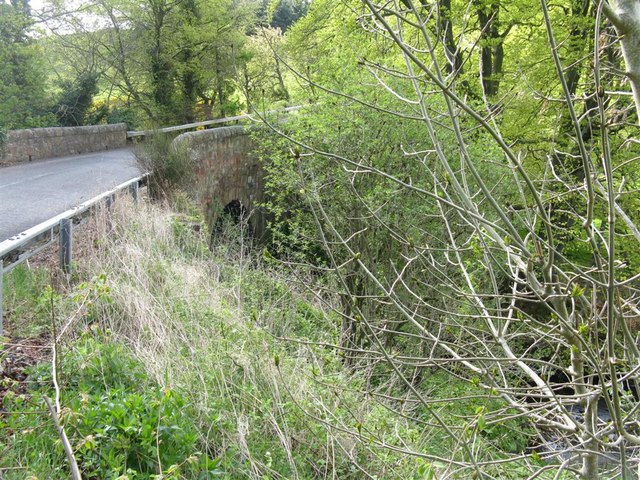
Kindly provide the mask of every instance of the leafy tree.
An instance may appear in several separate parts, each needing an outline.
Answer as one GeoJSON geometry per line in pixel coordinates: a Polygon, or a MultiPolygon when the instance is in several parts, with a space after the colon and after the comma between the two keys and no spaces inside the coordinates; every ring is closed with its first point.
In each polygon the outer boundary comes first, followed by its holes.
{"type": "Polygon", "coordinates": [[[74,29],[75,35],[61,34],[65,45],[79,52],[86,51],[89,44],[95,65],[91,71],[99,72],[103,83],[102,90],[109,92],[109,102],[136,109],[152,122],[163,124],[207,118],[213,115],[223,115],[236,108],[237,102],[232,96],[236,88],[233,80],[237,70],[241,68],[246,31],[255,20],[255,4],[250,2],[186,0],[148,0],[136,3],[125,0],[100,0],[89,5],[80,13],[69,11],[63,3],[55,17],[63,19],[63,30],[74,29]]]}
{"type": "MultiPolygon", "coordinates": [[[[547,470],[587,479],[629,477],[637,461],[637,361],[636,326],[639,264],[626,253],[640,242],[634,192],[637,182],[635,127],[627,121],[612,122],[617,110],[633,108],[614,63],[617,44],[597,45],[607,27],[588,1],[550,6],[544,1],[517,13],[496,2],[451,2],[449,12],[437,12],[444,3],[353,1],[338,3],[319,0],[289,34],[292,70],[304,87],[297,95],[315,103],[297,120],[279,127],[289,143],[269,149],[265,155],[275,159],[268,180],[276,238],[286,260],[307,263],[327,277],[326,296],[339,298],[342,336],[335,348],[350,366],[370,373],[368,390],[388,409],[421,425],[439,425],[451,447],[450,458],[437,457],[407,438],[398,439],[406,453],[438,464],[438,477],[496,478],[508,463],[523,470],[523,477],[544,475],[547,470]],[[423,378],[437,369],[482,388],[487,397],[503,399],[505,408],[490,413],[480,407],[466,418],[464,427],[431,408],[429,393],[420,388],[423,378]],[[513,416],[526,419],[542,438],[562,439],[558,450],[532,442],[533,457],[500,449],[493,454],[474,447],[487,433],[487,424],[498,426],[513,416]],[[468,64],[480,65],[479,77],[468,64]],[[407,414],[406,401],[417,406],[407,414]],[[468,21],[473,11],[479,23],[468,21]],[[441,29],[450,24],[451,36],[441,29]]],[[[366,431],[369,441],[376,441],[376,432],[366,431]]]]}
{"type": "Polygon", "coordinates": [[[46,108],[48,100],[44,80],[44,70],[39,59],[40,53],[38,48],[31,35],[33,25],[28,0],[13,0],[9,2],[3,0],[0,4],[0,100],[0,126],[9,129],[42,126],[49,125],[56,120],[46,114],[46,108]]]}
{"type": "Polygon", "coordinates": [[[93,98],[98,92],[97,82],[98,78],[95,73],[88,72],[83,74],[73,82],[64,82],[62,86],[63,92],[55,108],[59,123],[63,126],[77,126],[93,123],[88,117],[88,112],[92,104],[93,98]]]}
{"type": "Polygon", "coordinates": [[[261,28],[248,38],[245,53],[247,60],[242,70],[242,85],[249,104],[260,105],[282,100],[289,101],[290,95],[285,80],[286,69],[281,58],[284,54],[284,37],[280,29],[274,28],[261,28]]]}
{"type": "Polygon", "coordinates": [[[268,7],[270,22],[270,26],[274,28],[278,28],[282,31],[285,32],[299,19],[306,14],[309,6],[308,0],[275,0],[270,2],[268,7]]]}

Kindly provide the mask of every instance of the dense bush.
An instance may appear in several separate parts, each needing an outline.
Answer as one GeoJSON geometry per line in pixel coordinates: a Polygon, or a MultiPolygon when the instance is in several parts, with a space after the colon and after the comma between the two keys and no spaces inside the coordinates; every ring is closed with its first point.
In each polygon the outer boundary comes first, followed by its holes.
{"type": "Polygon", "coordinates": [[[98,75],[92,72],[87,72],[82,74],[73,81],[66,81],[61,84],[62,92],[58,101],[54,108],[58,121],[61,126],[80,126],[94,123],[98,123],[99,118],[89,118],[89,111],[92,105],[93,98],[98,92],[98,75]]]}
{"type": "MultiPolygon", "coordinates": [[[[62,418],[79,466],[85,478],[122,478],[123,474],[136,479],[152,478],[162,473],[167,478],[196,478],[216,473],[217,462],[200,453],[198,432],[190,414],[190,407],[180,393],[168,387],[162,388],[152,382],[142,368],[142,364],[133,358],[124,346],[104,336],[88,333],[71,345],[61,364],[64,410],[62,418]]],[[[34,368],[29,377],[34,386],[26,394],[6,396],[3,407],[7,412],[2,418],[3,433],[0,437],[4,452],[0,468],[17,464],[25,466],[19,476],[27,472],[52,478],[67,478],[65,455],[52,423],[45,417],[36,414],[43,409],[42,395],[52,396],[50,364],[40,364],[34,368]],[[7,451],[7,442],[12,448],[7,451]]]]}

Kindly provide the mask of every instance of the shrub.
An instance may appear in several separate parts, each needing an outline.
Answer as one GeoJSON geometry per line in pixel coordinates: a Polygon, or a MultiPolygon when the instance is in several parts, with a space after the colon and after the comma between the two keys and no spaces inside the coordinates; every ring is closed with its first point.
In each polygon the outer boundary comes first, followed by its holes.
{"type": "MultiPolygon", "coordinates": [[[[190,407],[179,392],[168,387],[162,388],[149,379],[141,365],[123,345],[101,335],[85,334],[70,350],[62,362],[63,406],[63,422],[81,471],[86,478],[121,478],[122,474],[135,479],[154,478],[156,474],[166,475],[162,478],[199,478],[218,474],[218,463],[200,452],[198,431],[192,419],[190,407]]],[[[11,446],[0,462],[0,467],[20,465],[32,474],[44,474],[48,478],[66,478],[64,453],[50,420],[37,413],[43,409],[42,395],[50,395],[51,376],[49,364],[40,364],[31,371],[30,379],[36,387],[26,395],[7,395],[3,406],[7,411],[4,422],[4,433],[0,438],[0,447],[11,446]]],[[[19,469],[20,475],[24,475],[26,471],[19,469]]]]}
{"type": "Polygon", "coordinates": [[[194,165],[185,148],[173,146],[173,136],[157,133],[148,137],[143,146],[137,149],[136,153],[137,159],[142,169],[153,172],[150,182],[151,195],[155,198],[171,198],[181,188],[188,190],[193,183],[195,176],[194,165]]]}
{"type": "Polygon", "coordinates": [[[55,113],[61,126],[78,126],[88,124],[90,119],[88,115],[92,102],[93,98],[98,92],[98,75],[92,72],[85,72],[72,82],[68,81],[62,83],[62,93],[55,107],[55,113]]]}
{"type": "Polygon", "coordinates": [[[113,108],[108,112],[107,117],[107,123],[109,124],[126,123],[129,129],[135,129],[139,127],[140,123],[137,112],[133,108],[124,106],[118,106],[113,108]]]}

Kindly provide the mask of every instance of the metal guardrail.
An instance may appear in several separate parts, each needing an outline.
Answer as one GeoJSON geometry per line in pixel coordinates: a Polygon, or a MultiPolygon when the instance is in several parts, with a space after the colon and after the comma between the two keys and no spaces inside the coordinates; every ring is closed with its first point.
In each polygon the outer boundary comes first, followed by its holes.
{"type": "MultiPolygon", "coordinates": [[[[224,123],[245,120],[250,120],[255,121],[255,115],[249,114],[245,114],[237,116],[229,117],[199,122],[161,128],[156,130],[130,131],[127,132],[127,138],[131,138],[142,137],[159,133],[167,133],[214,125],[218,125],[224,123]]],[[[295,111],[303,107],[301,106],[293,106],[282,109],[272,110],[263,113],[260,115],[269,115],[277,113],[287,113],[295,111]]]]}
{"type": "MultiPolygon", "coordinates": [[[[0,338],[3,334],[3,276],[18,265],[41,251],[50,245],[58,238],[60,243],[60,261],[63,271],[70,271],[72,259],[72,230],[74,221],[82,217],[85,212],[103,201],[110,207],[115,194],[129,187],[133,195],[137,199],[137,190],[140,183],[144,181],[151,174],[145,173],[91,199],[44,222],[6,240],[0,242],[0,338]]],[[[242,115],[162,128],[157,130],[133,131],[127,131],[127,138],[143,137],[157,133],[166,133],[225,123],[235,121],[247,120],[256,121],[255,114],[244,114],[242,115]]],[[[259,115],[267,115],[294,112],[303,106],[293,106],[288,108],[266,111],[259,115]]]]}
{"type": "Polygon", "coordinates": [[[135,200],[137,200],[139,186],[147,180],[149,173],[145,173],[126,182],[54,217],[6,240],[0,242],[0,338],[3,334],[3,276],[18,265],[27,260],[50,245],[58,238],[60,243],[60,261],[63,271],[70,272],[72,257],[72,231],[74,220],[79,221],[89,210],[104,202],[109,209],[116,194],[126,189],[130,191],[135,200]]]}

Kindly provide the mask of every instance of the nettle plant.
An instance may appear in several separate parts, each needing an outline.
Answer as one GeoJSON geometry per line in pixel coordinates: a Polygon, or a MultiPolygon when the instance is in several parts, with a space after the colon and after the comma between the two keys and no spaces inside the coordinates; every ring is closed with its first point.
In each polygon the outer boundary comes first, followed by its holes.
{"type": "MultiPolygon", "coordinates": [[[[132,357],[125,347],[107,336],[92,333],[93,329],[71,346],[61,363],[63,387],[62,400],[65,406],[62,419],[80,471],[86,478],[158,478],[208,478],[219,474],[218,462],[200,451],[200,433],[194,422],[189,405],[178,391],[155,384],[145,372],[141,363],[132,357]]],[[[16,412],[6,417],[5,426],[13,435],[13,450],[18,453],[30,471],[66,478],[63,449],[53,428],[35,428],[43,419],[28,412],[36,413],[42,409],[42,395],[50,395],[51,375],[50,364],[41,364],[33,369],[29,377],[36,389],[27,395],[10,396],[5,402],[8,412],[16,412]]]]}

